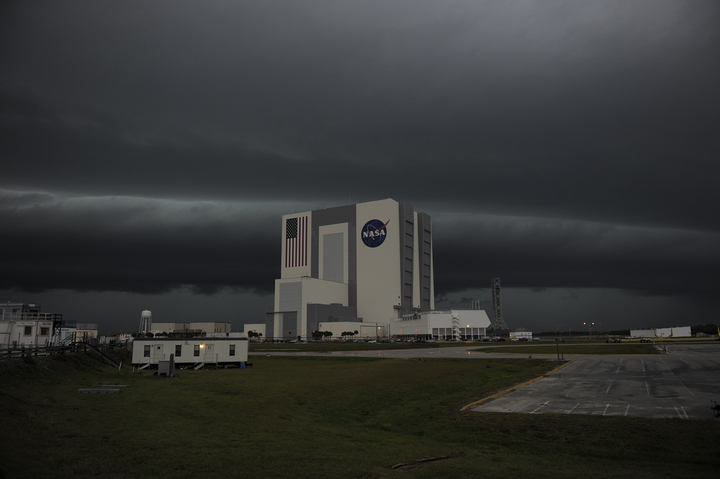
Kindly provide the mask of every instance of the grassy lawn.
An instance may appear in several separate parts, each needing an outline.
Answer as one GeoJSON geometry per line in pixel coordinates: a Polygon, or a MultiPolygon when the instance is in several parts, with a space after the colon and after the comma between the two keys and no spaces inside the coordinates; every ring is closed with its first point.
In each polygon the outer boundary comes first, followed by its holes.
{"type": "MultiPolygon", "coordinates": [[[[597,354],[602,355],[633,354],[657,354],[658,352],[653,345],[645,343],[614,344],[570,343],[560,344],[562,354],[597,354]]],[[[533,345],[520,343],[504,346],[490,347],[479,349],[472,349],[476,352],[499,353],[536,354],[556,354],[558,350],[558,346],[554,343],[533,345]]]]}
{"type": "Polygon", "coordinates": [[[541,477],[551,478],[606,477],[715,477],[720,463],[716,450],[720,439],[720,421],[692,421],[613,417],[460,413],[460,407],[507,386],[541,375],[557,363],[522,359],[418,360],[275,357],[254,358],[252,368],[209,371],[179,371],[176,379],[158,378],[147,372],[135,373],[108,368],[85,356],[66,356],[58,358],[0,365],[0,417],[2,423],[0,468],[6,477],[101,478],[220,478],[237,477],[268,478],[390,478],[541,477]],[[78,394],[76,389],[97,384],[130,384],[118,394],[78,394]],[[412,461],[434,457],[448,458],[420,465],[412,461]]]}

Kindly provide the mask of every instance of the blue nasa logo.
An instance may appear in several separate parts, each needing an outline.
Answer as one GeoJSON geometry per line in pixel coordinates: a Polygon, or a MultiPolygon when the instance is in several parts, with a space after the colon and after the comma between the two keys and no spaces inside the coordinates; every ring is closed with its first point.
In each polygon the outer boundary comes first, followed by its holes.
{"type": "Polygon", "coordinates": [[[387,225],[389,220],[383,224],[383,222],[376,219],[374,219],[367,222],[363,227],[361,233],[361,239],[366,246],[373,248],[380,246],[385,240],[387,236],[387,225]]]}

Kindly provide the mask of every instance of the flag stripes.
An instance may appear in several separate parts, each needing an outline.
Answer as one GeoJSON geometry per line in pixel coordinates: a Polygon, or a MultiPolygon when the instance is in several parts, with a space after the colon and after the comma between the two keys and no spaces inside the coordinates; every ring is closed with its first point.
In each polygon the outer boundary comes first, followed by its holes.
{"type": "Polygon", "coordinates": [[[308,219],[307,215],[301,217],[291,218],[286,220],[285,264],[285,268],[292,267],[307,266],[307,241],[308,219]]]}

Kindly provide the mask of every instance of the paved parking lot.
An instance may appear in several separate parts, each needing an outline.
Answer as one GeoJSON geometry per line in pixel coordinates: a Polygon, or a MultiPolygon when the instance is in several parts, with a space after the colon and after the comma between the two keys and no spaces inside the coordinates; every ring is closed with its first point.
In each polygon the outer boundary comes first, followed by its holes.
{"type": "Polygon", "coordinates": [[[565,414],[586,414],[612,416],[673,417],[683,419],[713,419],[712,400],[720,402],[720,344],[695,344],[669,343],[668,354],[657,355],[585,356],[565,356],[574,359],[573,363],[553,374],[492,400],[471,408],[471,410],[536,414],[548,413],[565,414]]]}

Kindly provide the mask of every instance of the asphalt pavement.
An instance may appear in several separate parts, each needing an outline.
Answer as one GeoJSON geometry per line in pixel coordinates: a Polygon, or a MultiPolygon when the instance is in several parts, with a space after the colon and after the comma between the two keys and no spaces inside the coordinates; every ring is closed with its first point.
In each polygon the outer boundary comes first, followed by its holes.
{"type": "Polygon", "coordinates": [[[655,355],[570,356],[572,363],[552,374],[471,408],[479,412],[502,412],[536,414],[552,413],[557,414],[578,414],[610,416],[635,416],[661,418],[698,419],[714,419],[713,401],[720,403],[720,343],[701,344],[667,343],[668,353],[655,355]]]}

